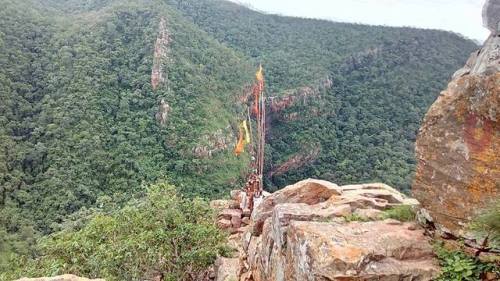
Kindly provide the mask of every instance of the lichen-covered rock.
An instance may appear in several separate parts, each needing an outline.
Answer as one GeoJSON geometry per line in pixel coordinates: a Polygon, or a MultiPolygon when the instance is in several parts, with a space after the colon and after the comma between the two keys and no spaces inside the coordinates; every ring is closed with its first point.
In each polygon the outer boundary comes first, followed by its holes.
{"type": "Polygon", "coordinates": [[[51,277],[30,278],[22,278],[15,281],[106,281],[103,279],[89,279],[81,277],[79,277],[75,275],[65,274],[67,275],[62,275],[51,277]]]}
{"type": "Polygon", "coordinates": [[[430,280],[438,274],[439,268],[433,256],[432,248],[421,230],[414,230],[407,224],[386,221],[364,222],[353,222],[346,224],[336,224],[328,223],[292,221],[289,227],[284,258],[285,270],[285,276],[279,280],[305,280],[309,281],[318,280],[380,280],[430,280]]]}
{"type": "Polygon", "coordinates": [[[286,187],[264,198],[261,204],[256,207],[252,214],[252,228],[255,233],[261,233],[264,221],[271,216],[272,211],[275,206],[282,203],[302,203],[310,205],[319,203],[328,200],[333,195],[340,195],[341,190],[337,185],[327,181],[312,179],[308,179],[286,187]]]}
{"type": "Polygon", "coordinates": [[[475,214],[483,209],[489,202],[500,199],[500,40],[498,27],[493,26],[500,21],[498,17],[500,0],[488,1],[483,14],[485,24],[492,32],[482,49],[474,53],[465,66],[454,75],[454,80],[450,82],[447,89],[443,91],[427,113],[420,129],[416,144],[417,169],[412,192],[426,210],[422,213],[431,221],[441,235],[457,237],[468,237],[466,225],[475,214]]]}

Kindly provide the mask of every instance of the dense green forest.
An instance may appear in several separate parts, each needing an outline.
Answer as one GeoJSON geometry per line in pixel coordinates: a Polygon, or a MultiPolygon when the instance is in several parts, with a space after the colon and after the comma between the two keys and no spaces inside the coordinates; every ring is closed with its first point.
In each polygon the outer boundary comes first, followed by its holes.
{"type": "Polygon", "coordinates": [[[255,61],[262,62],[266,69],[267,92],[269,96],[283,96],[297,88],[317,85],[328,79],[333,82],[333,87],[323,90],[317,97],[301,103],[293,104],[277,115],[288,116],[292,114],[300,116],[290,121],[275,115],[270,126],[266,166],[268,189],[273,190],[308,177],[318,177],[342,184],[357,182],[376,181],[385,182],[405,192],[409,191],[415,164],[413,146],[421,118],[446,84],[454,70],[462,66],[464,61],[477,46],[473,42],[458,35],[443,31],[358,25],[263,14],[229,2],[168,0],[199,27],[225,44],[241,52],[255,61]],[[314,156],[299,167],[273,177],[270,172],[305,151],[314,156]]]}
{"type": "Polygon", "coordinates": [[[0,0],[0,166],[0,268],[7,262],[8,253],[33,254],[33,246],[39,237],[74,225],[81,226],[96,213],[112,213],[131,200],[144,197],[149,184],[165,180],[177,186],[181,193],[187,196],[217,197],[242,184],[248,171],[249,153],[236,158],[232,152],[239,122],[245,115],[244,98],[259,62],[265,67],[266,94],[275,98],[291,97],[295,101],[273,111],[271,101],[266,158],[266,185],[270,191],[306,177],[318,177],[342,184],[367,181],[383,181],[401,190],[408,191],[414,167],[413,144],[420,120],[454,70],[461,66],[476,44],[457,35],[443,31],[358,25],[263,14],[229,2],[213,0],[26,0],[0,0]],[[153,55],[162,17],[166,23],[166,32],[171,39],[161,60],[166,79],[155,91],[151,84],[153,55]],[[161,99],[168,103],[170,109],[164,122],[159,122],[156,117],[161,99]],[[299,159],[289,167],[282,165],[291,159],[299,159]]]}

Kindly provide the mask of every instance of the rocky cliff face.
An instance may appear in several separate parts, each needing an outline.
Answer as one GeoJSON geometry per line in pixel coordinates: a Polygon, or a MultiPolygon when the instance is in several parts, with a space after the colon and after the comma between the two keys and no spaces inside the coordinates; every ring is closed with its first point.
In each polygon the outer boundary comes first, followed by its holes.
{"type": "Polygon", "coordinates": [[[500,190],[500,41],[499,19],[500,1],[494,0],[487,3],[483,14],[485,25],[492,33],[481,49],[473,53],[464,67],[455,73],[453,79],[431,107],[425,117],[416,142],[416,153],[418,165],[412,194],[421,202],[427,220],[431,222],[441,236],[450,237],[464,237],[469,239],[471,243],[483,243],[479,238],[470,236],[466,227],[471,218],[493,200],[499,200],[500,190]]]}
{"type": "Polygon", "coordinates": [[[166,59],[168,59],[168,47],[171,40],[170,35],[167,29],[166,24],[166,18],[161,18],[159,25],[159,29],[157,39],[154,47],[154,51],[153,64],[151,76],[151,83],[153,90],[156,90],[160,84],[166,82],[166,73],[164,73],[164,64],[166,59]]]}
{"type": "Polygon", "coordinates": [[[263,200],[254,210],[251,216],[244,210],[238,209],[241,192],[232,192],[233,201],[217,201],[212,205],[226,207],[220,212],[219,227],[230,229],[233,234],[230,241],[239,251],[234,259],[221,258],[216,265],[217,281],[238,280],[242,281],[343,280],[430,280],[437,275],[439,270],[430,245],[422,230],[414,223],[405,223],[392,219],[386,219],[384,210],[399,205],[418,206],[418,201],[407,197],[385,184],[370,184],[341,186],[325,181],[309,179],[294,184],[272,194],[267,194],[263,200]]]}

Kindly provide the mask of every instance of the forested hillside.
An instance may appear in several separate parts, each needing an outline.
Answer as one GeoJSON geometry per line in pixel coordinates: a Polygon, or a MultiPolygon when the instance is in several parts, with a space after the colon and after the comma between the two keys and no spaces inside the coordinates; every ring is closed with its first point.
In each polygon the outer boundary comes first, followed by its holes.
{"type": "MultiPolygon", "coordinates": [[[[144,196],[144,186],[165,179],[177,186],[184,195],[213,197],[242,184],[248,171],[249,153],[236,157],[233,153],[238,124],[245,113],[244,98],[259,62],[264,65],[270,117],[266,155],[266,185],[270,191],[305,177],[317,177],[344,184],[365,181],[382,181],[407,191],[414,170],[413,141],[421,118],[453,72],[476,46],[457,35],[441,31],[367,26],[266,15],[229,2],[204,0],[38,0],[0,0],[0,166],[0,252],[27,252],[36,237],[63,229],[70,221],[78,221],[97,211],[110,212],[132,199],[144,196]],[[156,89],[151,85],[156,65],[163,76],[156,89]]],[[[0,255],[1,265],[6,255],[0,255]]]]}
{"type": "Polygon", "coordinates": [[[229,2],[204,0],[200,1],[168,0],[201,28],[225,44],[244,53],[253,60],[263,63],[266,68],[267,90],[269,96],[285,97],[288,102],[281,103],[272,121],[267,156],[272,160],[267,162],[267,187],[272,190],[308,177],[324,178],[341,184],[366,181],[383,181],[403,191],[409,190],[414,169],[413,145],[420,120],[449,79],[454,70],[463,65],[464,59],[478,46],[458,35],[443,31],[358,25],[263,14],[229,2]],[[291,103],[289,96],[299,95],[299,99],[291,103]],[[304,91],[312,95],[304,99],[304,91]],[[322,87],[327,80],[329,87],[322,87]]]}
{"type": "Polygon", "coordinates": [[[159,1],[86,1],[32,1],[2,1],[0,15],[0,86],[0,123],[0,194],[0,251],[26,249],[24,244],[11,243],[9,235],[21,233],[23,242],[28,242],[37,233],[48,233],[61,229],[64,219],[69,215],[90,206],[118,206],[135,196],[141,196],[145,185],[161,179],[168,179],[188,194],[207,195],[218,194],[236,183],[247,162],[233,157],[230,148],[208,157],[197,157],[192,151],[203,144],[206,136],[219,132],[233,138],[232,125],[238,123],[234,102],[253,75],[253,67],[234,52],[218,43],[178,16],[176,12],[159,1]],[[161,16],[168,20],[168,32],[173,38],[168,47],[167,57],[162,60],[169,79],[154,91],[150,84],[155,44],[161,16]],[[167,100],[171,109],[165,124],[161,125],[155,118],[161,99],[167,100]]]}

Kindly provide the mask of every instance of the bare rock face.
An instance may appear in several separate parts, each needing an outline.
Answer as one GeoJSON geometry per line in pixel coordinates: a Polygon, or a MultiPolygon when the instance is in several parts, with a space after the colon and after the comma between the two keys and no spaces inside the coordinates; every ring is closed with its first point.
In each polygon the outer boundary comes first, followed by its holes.
{"type": "Polygon", "coordinates": [[[160,104],[158,108],[158,112],[156,114],[156,118],[159,123],[163,126],[167,123],[168,117],[168,115],[171,109],[170,105],[163,99],[161,99],[160,104]]]}
{"type": "Polygon", "coordinates": [[[458,236],[464,235],[463,231],[465,226],[475,211],[479,211],[491,200],[499,198],[500,192],[500,119],[498,110],[500,106],[500,72],[487,76],[468,75],[451,82],[447,90],[443,92],[427,113],[417,139],[416,148],[418,164],[413,190],[414,195],[429,213],[437,227],[442,231],[458,236]]]}
{"type": "Polygon", "coordinates": [[[166,82],[167,77],[164,71],[164,64],[168,58],[168,48],[171,41],[171,37],[167,29],[166,19],[162,17],[159,24],[159,30],[156,42],[155,41],[154,52],[153,63],[151,75],[151,83],[153,90],[156,90],[160,84],[166,82]]]}
{"type": "Polygon", "coordinates": [[[463,68],[459,70],[453,75],[453,79],[457,79],[462,76],[467,75],[489,75],[494,74],[500,71],[500,0],[487,0],[483,8],[483,26],[491,31],[491,33],[481,49],[473,52],[463,68]]]}
{"type": "MultiPolygon", "coordinates": [[[[424,118],[416,143],[416,154],[418,162],[413,192],[424,208],[423,212],[441,236],[463,237],[473,239],[467,231],[467,225],[471,218],[493,200],[499,200],[500,194],[500,40],[498,27],[500,0],[488,0],[483,13],[485,25],[493,32],[482,49],[474,53],[465,66],[455,74],[453,79],[431,107],[424,118]]],[[[482,243],[476,239],[476,243],[482,243]]]]}
{"type": "MultiPolygon", "coordinates": [[[[417,201],[407,197],[389,186],[381,183],[341,186],[325,181],[308,179],[287,187],[272,194],[266,195],[262,203],[255,208],[250,219],[250,227],[241,228],[239,234],[231,236],[239,239],[239,272],[237,281],[314,281],[337,280],[349,281],[372,280],[430,280],[438,275],[439,269],[428,240],[423,231],[416,223],[403,223],[391,219],[383,220],[384,210],[399,205],[419,206],[417,201]],[[349,222],[354,214],[372,221],[349,222]]],[[[218,216],[228,218],[237,214],[234,210],[225,210],[218,216]]],[[[233,199],[238,197],[235,191],[233,199]]]]}
{"type": "Polygon", "coordinates": [[[317,222],[305,222],[293,221],[289,228],[284,258],[285,276],[274,280],[417,280],[430,280],[435,276],[438,269],[434,260],[432,248],[421,230],[414,230],[410,225],[388,220],[389,221],[359,222],[353,222],[346,224],[328,224],[317,222]]]}
{"type": "Polygon", "coordinates": [[[495,33],[495,31],[499,31],[500,29],[500,1],[498,0],[487,0],[483,8],[483,23],[484,27],[488,28],[491,32],[495,33]]]}
{"type": "Polygon", "coordinates": [[[103,279],[89,279],[68,274],[64,275],[63,275],[52,277],[30,278],[22,278],[15,281],[106,281],[103,279]]]}
{"type": "Polygon", "coordinates": [[[255,209],[252,215],[252,220],[253,226],[252,226],[254,233],[261,233],[264,221],[271,216],[274,206],[283,203],[304,203],[310,205],[319,203],[325,201],[334,195],[340,195],[340,188],[335,184],[322,180],[308,179],[286,187],[265,198],[255,209]]]}

